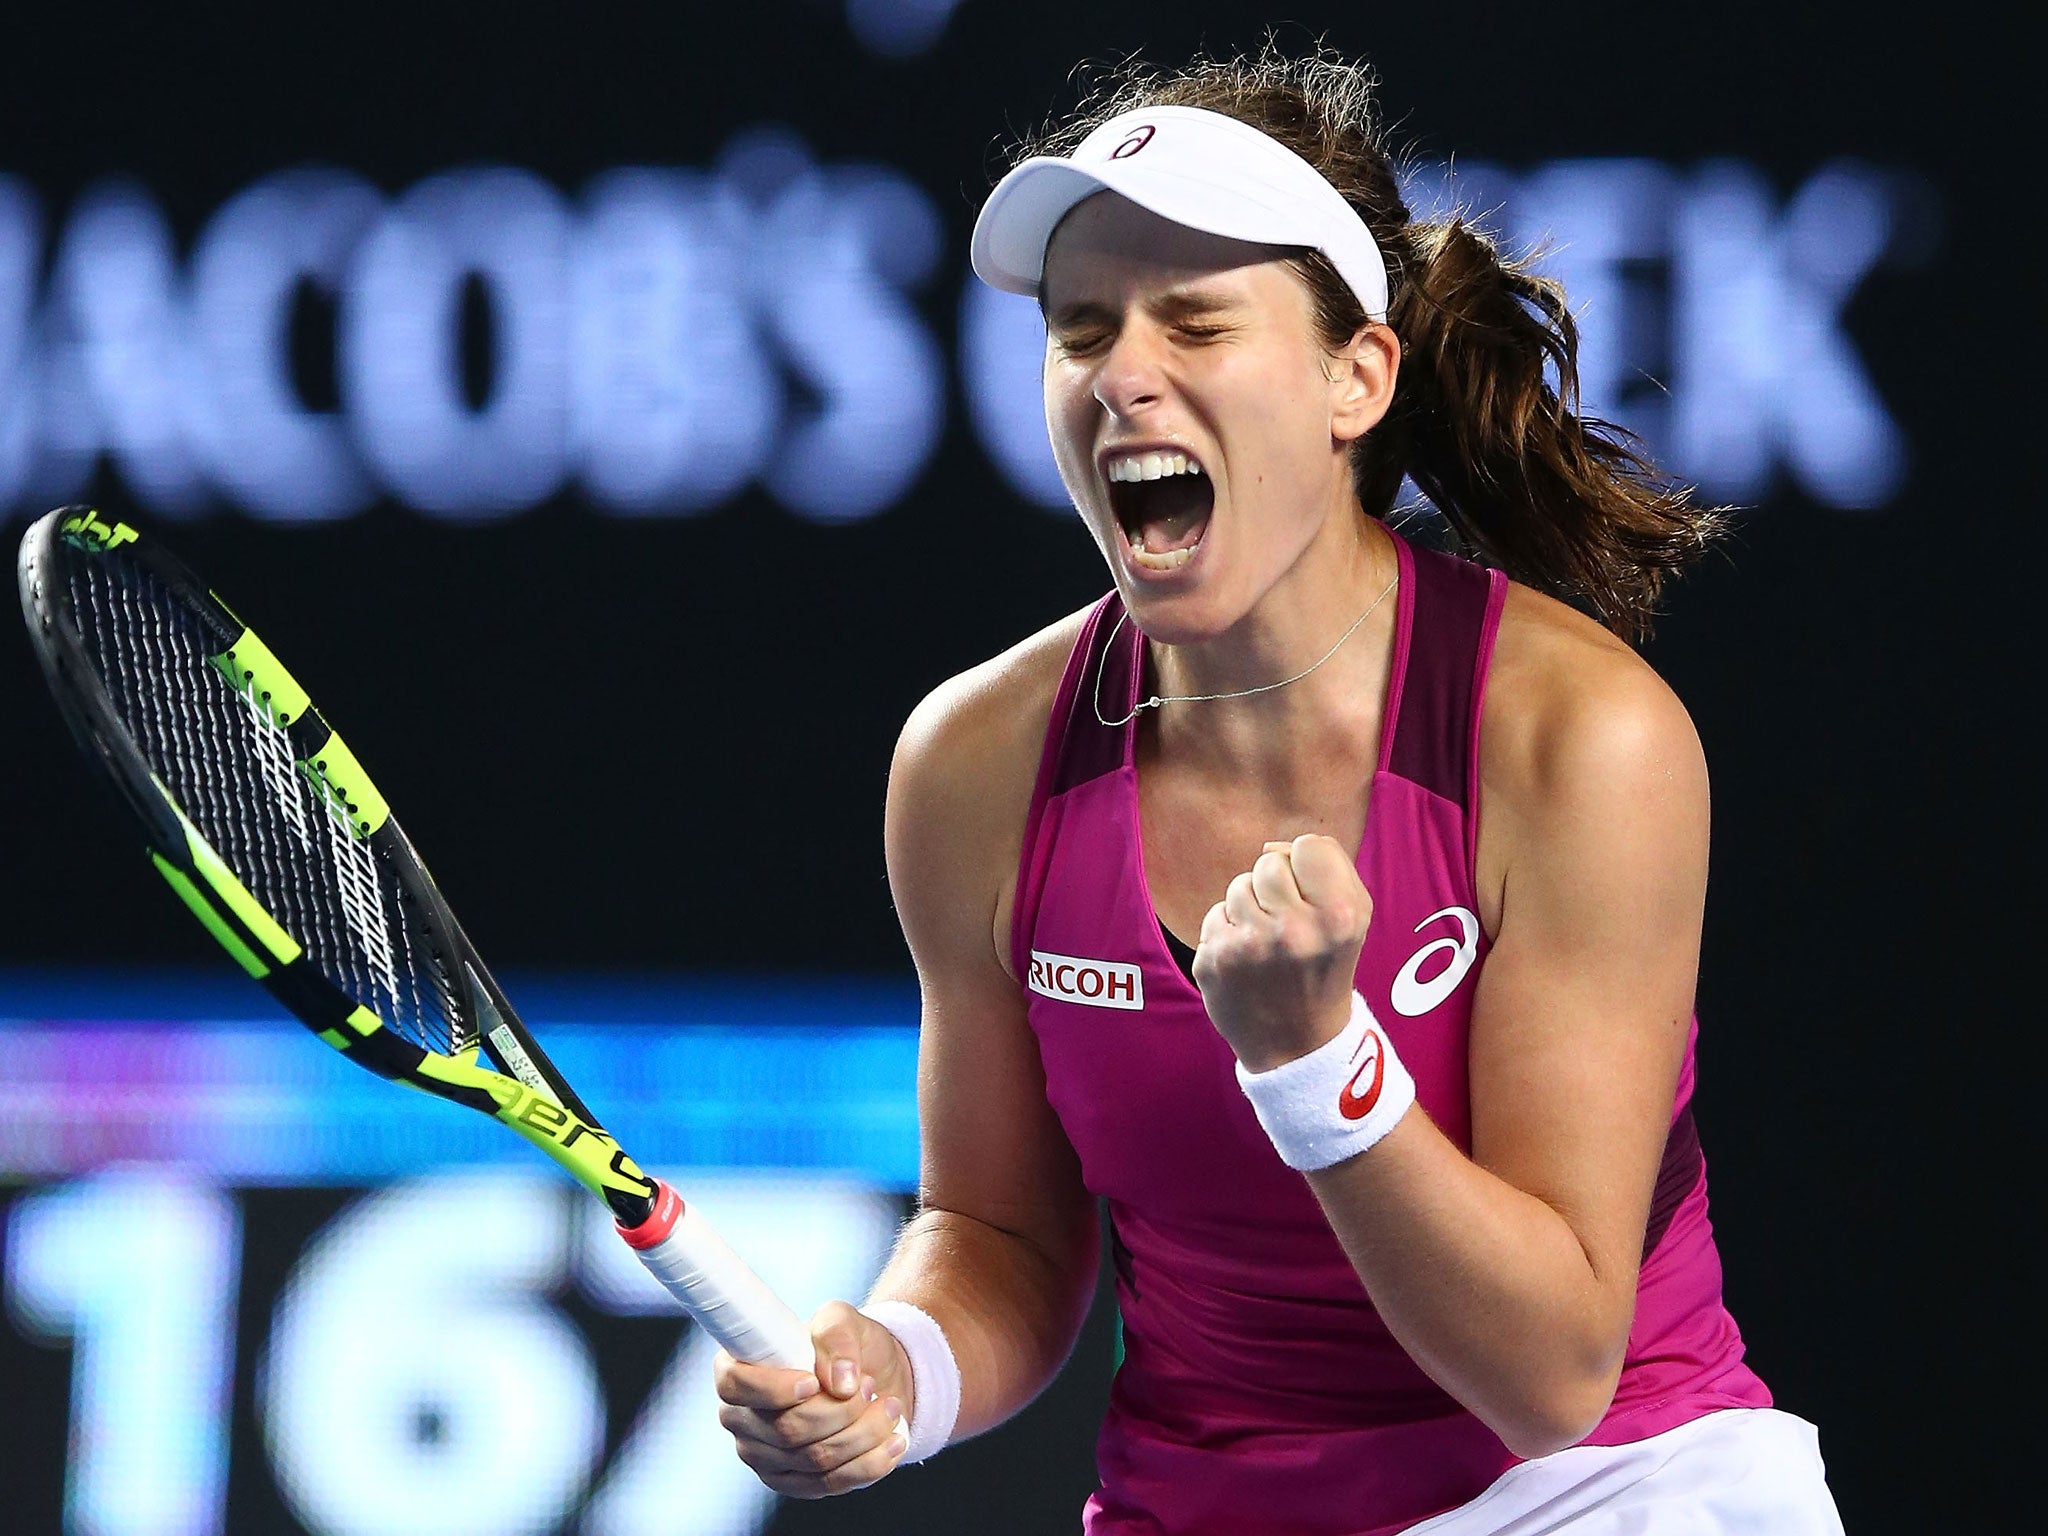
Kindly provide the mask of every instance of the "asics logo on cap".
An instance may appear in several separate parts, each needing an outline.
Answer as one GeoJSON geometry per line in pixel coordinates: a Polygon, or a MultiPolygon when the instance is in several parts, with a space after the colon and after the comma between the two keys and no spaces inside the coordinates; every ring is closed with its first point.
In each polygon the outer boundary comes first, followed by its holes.
{"type": "Polygon", "coordinates": [[[1085,958],[1032,950],[1028,984],[1030,990],[1056,1000],[1088,1006],[1141,1011],[1143,1007],[1143,972],[1140,966],[1128,963],[1085,958]]]}
{"type": "Polygon", "coordinates": [[[1138,127],[1112,150],[1109,158],[1113,160],[1124,159],[1136,154],[1150,143],[1156,131],[1156,126],[1149,124],[1138,127]]]}

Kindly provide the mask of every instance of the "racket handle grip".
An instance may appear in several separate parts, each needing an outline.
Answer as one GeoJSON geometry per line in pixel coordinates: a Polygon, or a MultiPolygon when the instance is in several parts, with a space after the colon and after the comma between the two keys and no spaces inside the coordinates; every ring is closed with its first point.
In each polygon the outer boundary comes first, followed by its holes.
{"type": "Polygon", "coordinates": [[[659,1181],[656,1205],[648,1220],[635,1228],[618,1227],[621,1237],[635,1249],[643,1263],[706,1332],[738,1360],[808,1371],[816,1361],[808,1327],[747,1265],[695,1209],[686,1206],[670,1185],[659,1181]]]}

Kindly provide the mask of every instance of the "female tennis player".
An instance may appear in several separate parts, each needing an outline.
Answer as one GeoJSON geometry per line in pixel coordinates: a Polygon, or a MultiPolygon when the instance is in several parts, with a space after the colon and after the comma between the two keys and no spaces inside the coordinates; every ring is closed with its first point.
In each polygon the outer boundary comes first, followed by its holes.
{"type": "MultiPolygon", "coordinates": [[[[922,1204],[864,1310],[834,1303],[814,1319],[815,1373],[719,1362],[723,1422],[767,1485],[803,1497],[849,1490],[1005,1420],[1046,1385],[1074,1344],[1097,1274],[1097,1197],[1108,1201],[1124,1339],[1084,1523],[1090,1533],[1840,1532],[1810,1425],[1773,1408],[1724,1306],[1693,1116],[1694,997],[1708,850],[1708,775],[1687,713],[1632,648],[1667,577],[1698,555],[1717,523],[1573,405],[1576,332],[1562,293],[1461,224],[1411,221],[1370,114],[1367,73],[1334,59],[1268,54],[1158,75],[1134,69],[997,185],[974,230],[974,268],[995,287],[1038,296],[1047,322],[1044,408],[1064,481],[1116,584],[1104,600],[942,687],[912,715],[893,765],[886,832],[891,883],[922,983],[922,1204]],[[1480,563],[1412,546],[1385,524],[1405,474],[1427,493],[1480,563]]],[[[1002,580],[999,555],[966,572],[1002,580]]]]}

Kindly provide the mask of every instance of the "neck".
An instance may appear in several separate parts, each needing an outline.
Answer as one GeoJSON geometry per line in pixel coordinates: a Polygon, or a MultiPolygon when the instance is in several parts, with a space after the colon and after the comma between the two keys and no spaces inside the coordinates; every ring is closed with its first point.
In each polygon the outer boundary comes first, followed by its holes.
{"type": "Polygon", "coordinates": [[[1391,655],[1396,600],[1389,586],[1399,566],[1391,535],[1354,507],[1349,518],[1332,520],[1287,573],[1231,628],[1204,641],[1149,647],[1156,683],[1146,690],[1170,699],[1191,695],[1238,694],[1243,696],[1167,703],[1153,714],[1161,750],[1226,765],[1281,764],[1304,750],[1322,751],[1338,742],[1369,740],[1383,702],[1391,655]]]}
{"type": "Polygon", "coordinates": [[[1308,685],[1326,672],[1351,670],[1367,647],[1357,644],[1374,625],[1369,621],[1358,633],[1346,634],[1383,594],[1399,565],[1390,534],[1358,511],[1354,502],[1346,515],[1330,517],[1294,562],[1236,622],[1211,637],[1174,643],[1152,641],[1150,652],[1161,696],[1250,694],[1246,701],[1265,709],[1286,709],[1294,698],[1323,691],[1329,684],[1308,685]],[[1272,687],[1311,668],[1307,676],[1284,687],[1272,687]]]}

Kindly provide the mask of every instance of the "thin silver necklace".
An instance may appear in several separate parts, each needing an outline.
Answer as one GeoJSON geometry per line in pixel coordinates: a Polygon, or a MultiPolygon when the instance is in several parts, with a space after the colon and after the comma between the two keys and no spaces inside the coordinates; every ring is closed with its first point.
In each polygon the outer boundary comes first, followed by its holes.
{"type": "Polygon", "coordinates": [[[1121,612],[1099,659],[1092,701],[1098,721],[1105,727],[1118,728],[1128,723],[1146,708],[1157,708],[1168,702],[1203,702],[1242,698],[1281,688],[1301,680],[1330,660],[1394,589],[1398,581],[1398,564],[1395,574],[1374,600],[1324,655],[1299,672],[1285,679],[1237,691],[1202,695],[1153,696],[1136,704],[1128,714],[1113,722],[1103,715],[1101,701],[1102,680],[1107,659],[1129,612],[1121,612]]]}

